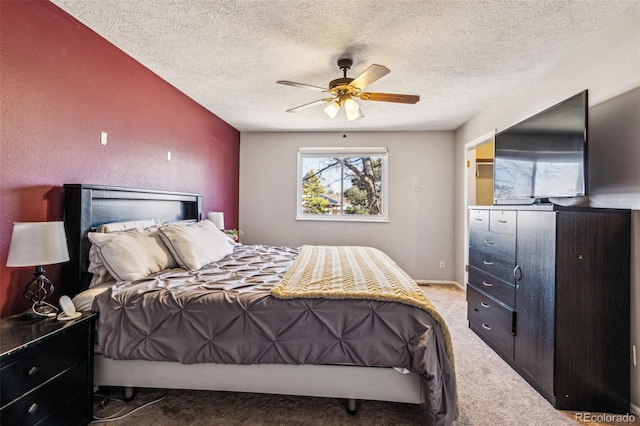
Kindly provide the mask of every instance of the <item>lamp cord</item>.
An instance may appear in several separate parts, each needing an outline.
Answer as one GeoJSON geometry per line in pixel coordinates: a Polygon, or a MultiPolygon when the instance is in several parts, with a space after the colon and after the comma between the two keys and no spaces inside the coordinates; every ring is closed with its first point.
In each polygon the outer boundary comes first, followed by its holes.
{"type": "Polygon", "coordinates": [[[55,317],[58,315],[59,309],[56,307],[44,301],[37,301],[33,303],[32,307],[32,311],[37,315],[50,318],[55,317]],[[46,305],[53,310],[52,311],[45,313],[38,312],[37,308],[36,310],[36,305],[40,306],[45,305],[46,305]]]}
{"type": "Polygon", "coordinates": [[[94,394],[94,396],[101,397],[103,398],[102,403],[103,409],[106,404],[106,401],[111,400],[116,401],[123,404],[119,410],[119,411],[114,414],[113,415],[101,418],[94,415],[94,421],[91,423],[99,423],[110,422],[120,420],[140,410],[156,403],[160,402],[166,398],[168,394],[168,391],[165,391],[164,395],[156,399],[146,403],[141,406],[134,409],[126,414],[120,415],[126,406],[126,402],[106,395],[94,394]]]}

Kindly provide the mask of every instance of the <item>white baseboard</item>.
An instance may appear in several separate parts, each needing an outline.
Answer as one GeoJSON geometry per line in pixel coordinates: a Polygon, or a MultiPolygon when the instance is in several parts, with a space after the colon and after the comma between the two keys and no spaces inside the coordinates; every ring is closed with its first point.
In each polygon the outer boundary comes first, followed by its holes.
{"type": "Polygon", "coordinates": [[[640,416],[640,406],[637,405],[633,403],[630,403],[630,411],[634,414],[638,416],[640,416]]]}
{"type": "Polygon", "coordinates": [[[419,285],[454,285],[463,290],[464,290],[464,287],[459,284],[459,283],[455,281],[441,280],[415,280],[415,282],[419,285]]]}

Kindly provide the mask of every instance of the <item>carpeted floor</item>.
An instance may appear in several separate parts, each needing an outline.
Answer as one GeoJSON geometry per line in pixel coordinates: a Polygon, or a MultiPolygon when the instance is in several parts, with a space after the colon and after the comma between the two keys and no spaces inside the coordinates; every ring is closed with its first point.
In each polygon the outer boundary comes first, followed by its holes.
{"type": "MultiPolygon", "coordinates": [[[[126,404],[120,414],[127,416],[118,421],[109,421],[110,425],[162,426],[167,425],[365,425],[413,425],[424,424],[425,418],[421,408],[417,405],[358,400],[357,415],[351,416],[346,413],[346,401],[340,399],[203,391],[138,389],[134,400],[126,404]],[[139,407],[164,396],[163,400],[135,411],[139,407]]],[[[457,426],[472,425],[582,425],[640,425],[637,415],[633,423],[582,422],[576,421],[576,413],[556,410],[469,329],[466,317],[465,293],[456,287],[448,285],[433,285],[421,287],[445,319],[450,329],[455,353],[460,416],[457,426]]],[[[117,401],[105,402],[105,398],[96,395],[94,409],[95,417],[108,417],[119,411],[123,404],[117,401]]],[[[117,389],[100,389],[101,393],[116,398],[122,398],[117,389]]]]}

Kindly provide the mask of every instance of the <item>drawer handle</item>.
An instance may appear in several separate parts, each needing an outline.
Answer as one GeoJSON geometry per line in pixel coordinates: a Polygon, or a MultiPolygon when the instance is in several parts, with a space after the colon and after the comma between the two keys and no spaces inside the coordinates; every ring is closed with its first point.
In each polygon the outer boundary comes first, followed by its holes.
{"type": "Polygon", "coordinates": [[[521,271],[520,265],[516,265],[513,271],[513,273],[514,279],[518,281],[521,280],[522,276],[522,269],[521,271]]]}
{"type": "Polygon", "coordinates": [[[488,325],[484,323],[483,322],[482,327],[485,328],[487,330],[491,330],[491,326],[488,325]]]}
{"type": "Polygon", "coordinates": [[[483,285],[488,287],[492,287],[493,285],[493,284],[489,282],[483,281],[483,285]]]}
{"type": "Polygon", "coordinates": [[[490,308],[490,305],[486,304],[488,303],[482,302],[481,301],[481,306],[485,307],[486,308],[490,308]]]}
{"type": "Polygon", "coordinates": [[[498,223],[506,224],[507,222],[507,220],[505,219],[498,219],[498,223]]]}
{"type": "Polygon", "coordinates": [[[489,266],[493,265],[493,262],[491,262],[483,261],[484,264],[489,266]]]}
{"type": "Polygon", "coordinates": [[[33,376],[39,372],[37,371],[39,371],[37,367],[34,366],[30,368],[26,372],[28,376],[33,376]]]}
{"type": "Polygon", "coordinates": [[[494,241],[492,240],[486,240],[485,238],[484,243],[489,244],[494,244],[494,241]]]}
{"type": "Polygon", "coordinates": [[[478,221],[482,221],[484,220],[480,217],[475,217],[475,220],[478,221]]]}
{"type": "Polygon", "coordinates": [[[35,414],[38,409],[38,405],[35,403],[33,403],[28,409],[28,414],[35,414]]]}

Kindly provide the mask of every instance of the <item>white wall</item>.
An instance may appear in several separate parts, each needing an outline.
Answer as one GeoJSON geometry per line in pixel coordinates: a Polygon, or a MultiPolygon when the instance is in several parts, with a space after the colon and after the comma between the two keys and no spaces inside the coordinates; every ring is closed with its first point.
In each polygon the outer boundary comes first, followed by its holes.
{"type": "MultiPolygon", "coordinates": [[[[585,202],[590,205],[627,208],[640,210],[640,122],[640,38],[640,3],[630,9],[583,42],[562,60],[537,78],[522,85],[463,125],[456,133],[455,171],[456,177],[456,213],[455,234],[456,281],[462,282],[464,275],[464,214],[463,210],[464,144],[495,129],[500,131],[585,89],[589,90],[589,198],[585,202]]],[[[640,317],[640,276],[638,272],[640,260],[640,233],[638,229],[638,212],[634,212],[635,227],[632,237],[633,252],[632,265],[631,340],[640,349],[640,327],[637,322],[640,317]]],[[[636,407],[640,406],[640,367],[632,367],[632,379],[631,400],[636,407]]]]}
{"type": "Polygon", "coordinates": [[[242,241],[248,244],[256,243],[291,246],[308,244],[347,245],[365,245],[379,248],[390,256],[415,280],[453,280],[454,272],[453,209],[454,205],[453,180],[454,132],[354,132],[349,133],[242,133],[240,161],[240,228],[243,232],[242,241]],[[389,223],[296,221],[296,182],[297,148],[302,147],[339,147],[344,146],[388,147],[389,152],[389,223]],[[445,260],[445,269],[439,269],[439,260],[445,260]]]}

